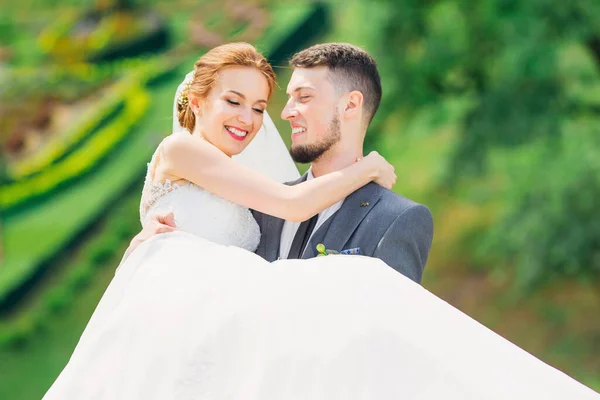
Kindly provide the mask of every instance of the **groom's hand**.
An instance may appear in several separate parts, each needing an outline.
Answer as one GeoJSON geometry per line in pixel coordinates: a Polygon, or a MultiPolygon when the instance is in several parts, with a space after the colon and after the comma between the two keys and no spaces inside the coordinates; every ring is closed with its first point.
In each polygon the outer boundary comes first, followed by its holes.
{"type": "Polygon", "coordinates": [[[141,232],[140,232],[133,238],[127,251],[127,253],[131,253],[138,246],[145,241],[158,234],[170,232],[178,231],[177,227],[175,226],[174,213],[170,212],[167,214],[151,214],[148,221],[145,225],[141,232]]]}

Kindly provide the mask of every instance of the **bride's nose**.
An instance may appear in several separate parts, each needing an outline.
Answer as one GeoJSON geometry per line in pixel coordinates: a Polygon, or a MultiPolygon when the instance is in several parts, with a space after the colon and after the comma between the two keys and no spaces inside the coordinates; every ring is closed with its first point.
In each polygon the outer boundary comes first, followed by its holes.
{"type": "Polygon", "coordinates": [[[252,120],[251,109],[247,108],[249,109],[243,108],[238,115],[238,121],[246,126],[250,125],[252,124],[252,120]]]}

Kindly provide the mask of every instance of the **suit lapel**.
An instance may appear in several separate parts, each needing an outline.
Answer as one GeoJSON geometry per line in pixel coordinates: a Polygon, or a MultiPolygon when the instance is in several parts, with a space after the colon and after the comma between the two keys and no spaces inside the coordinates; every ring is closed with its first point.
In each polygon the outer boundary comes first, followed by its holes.
{"type": "MultiPolygon", "coordinates": [[[[265,226],[263,231],[265,236],[265,249],[267,260],[274,261],[279,258],[279,250],[282,230],[285,220],[271,216],[265,215],[266,217],[265,226]]],[[[285,183],[292,186],[300,183],[306,181],[307,177],[307,173],[306,173],[295,181],[285,183]]]]}
{"type": "Polygon", "coordinates": [[[264,224],[266,225],[264,231],[266,233],[265,237],[266,245],[265,243],[266,251],[266,259],[270,261],[274,261],[278,259],[279,255],[279,248],[281,236],[281,232],[285,221],[279,218],[269,216],[264,224]]]}
{"type": "Polygon", "coordinates": [[[322,242],[326,248],[339,251],[343,250],[343,246],[348,242],[351,236],[365,217],[379,200],[383,189],[378,185],[374,183],[369,183],[347,197],[339,210],[327,221],[317,230],[307,246],[302,256],[303,260],[317,256],[316,245],[322,242]]]}

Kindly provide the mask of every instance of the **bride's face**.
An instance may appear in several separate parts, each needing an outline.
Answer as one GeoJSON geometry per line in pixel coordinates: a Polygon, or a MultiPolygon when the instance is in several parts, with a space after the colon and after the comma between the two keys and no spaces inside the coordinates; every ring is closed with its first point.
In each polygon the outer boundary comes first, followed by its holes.
{"type": "Polygon", "coordinates": [[[196,99],[191,102],[197,106],[200,112],[197,116],[195,133],[199,133],[205,139],[229,156],[241,153],[255,136],[261,127],[269,93],[268,81],[260,71],[251,67],[240,67],[236,66],[225,68],[219,71],[217,80],[205,100],[196,99]]]}

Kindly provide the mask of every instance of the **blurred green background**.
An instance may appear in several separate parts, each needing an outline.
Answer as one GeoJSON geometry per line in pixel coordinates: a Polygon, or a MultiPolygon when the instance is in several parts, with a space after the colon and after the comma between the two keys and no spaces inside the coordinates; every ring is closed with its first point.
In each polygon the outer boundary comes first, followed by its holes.
{"type": "Polygon", "coordinates": [[[395,191],[429,206],[435,218],[435,238],[422,284],[435,294],[533,354],[593,388],[600,391],[600,43],[600,1],[553,2],[548,0],[406,0],[297,2],[269,0],[240,1],[184,0],[167,1],[65,0],[59,3],[41,0],[0,1],[0,196],[2,237],[0,255],[0,399],[39,399],[63,368],[132,237],[140,228],[138,207],[145,166],[160,139],[170,133],[172,101],[176,87],[204,51],[225,41],[242,40],[255,44],[275,64],[280,86],[269,109],[284,138],[289,143],[290,126],[279,119],[291,70],[286,65],[289,54],[318,42],[345,41],[364,47],[378,61],[384,88],[382,105],[367,136],[367,150],[377,149],[395,165],[399,176],[395,191]]]}

